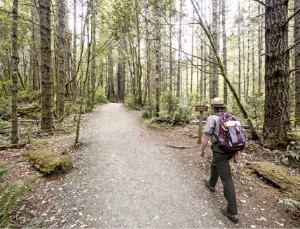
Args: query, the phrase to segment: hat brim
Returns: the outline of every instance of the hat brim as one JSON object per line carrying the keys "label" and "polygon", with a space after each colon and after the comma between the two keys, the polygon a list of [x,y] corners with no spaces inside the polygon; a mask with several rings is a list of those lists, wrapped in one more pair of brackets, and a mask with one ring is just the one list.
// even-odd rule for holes
{"label": "hat brim", "polygon": [[227,106],[223,104],[211,104],[211,107],[217,107],[222,108],[226,108]]}

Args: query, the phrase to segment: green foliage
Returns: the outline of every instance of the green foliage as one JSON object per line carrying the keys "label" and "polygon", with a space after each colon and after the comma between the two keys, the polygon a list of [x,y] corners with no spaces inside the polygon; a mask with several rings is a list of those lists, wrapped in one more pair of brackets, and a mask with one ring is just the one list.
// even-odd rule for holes
{"label": "green foliage", "polygon": [[[256,130],[258,132],[259,128],[263,126],[264,116],[264,98],[263,94],[259,93],[254,93],[248,97],[245,102],[245,108],[248,114],[250,119],[251,119]],[[235,107],[233,112],[238,116],[237,114],[240,114],[240,111],[238,107]],[[238,118],[242,120],[242,116]],[[243,120],[244,123],[246,123],[246,120]]]}
{"label": "green foliage", "polygon": [[105,89],[100,89],[102,90],[97,90],[95,96],[95,102],[101,104],[106,103],[108,102],[106,94]]}
{"label": "green foliage", "polygon": [[168,92],[162,94],[161,99],[161,108],[164,114],[166,114],[170,116],[172,116],[174,115],[174,111],[176,110],[179,103],[179,99],[177,97],[173,96],[171,92],[168,91]]}
{"label": "green foliage", "polygon": [[0,119],[8,120],[10,119],[11,103],[11,99],[8,99],[8,97],[4,96],[0,98]]}
{"label": "green foliage", "polygon": [[194,107],[189,104],[179,103],[177,106],[176,110],[174,112],[173,119],[173,123],[179,123],[183,122],[184,123],[188,123],[195,118],[194,111]]}
{"label": "green foliage", "polygon": [[39,91],[29,90],[20,90],[18,93],[18,102],[23,102],[30,103],[38,101],[40,97],[40,93]]}
{"label": "green foliage", "polygon": [[9,226],[8,215],[13,211],[15,207],[21,199],[26,191],[30,185],[32,183],[36,180],[36,176],[31,178],[27,181],[22,184],[19,180],[12,183],[8,183],[4,181],[6,176],[14,167],[9,168],[1,167],[0,168],[0,207],[1,205],[0,212],[0,228],[8,227]]}
{"label": "green foliage", "polygon": [[136,99],[134,95],[132,94],[129,95],[128,94],[125,98],[124,104],[129,107],[130,107],[134,109],[140,109],[140,107],[136,105]]}
{"label": "green foliage", "polygon": [[78,108],[74,102],[72,101],[67,100],[66,102],[65,100],[65,114],[67,115],[74,114],[78,113]]}
{"label": "green foliage", "polygon": [[[197,96],[193,95],[190,96],[186,102],[180,102],[178,98],[174,96],[171,92],[166,92],[164,93],[163,93],[160,99],[160,105],[161,103],[159,118],[154,118],[153,121],[156,122],[164,123],[168,123],[172,125],[176,125],[184,123],[188,123],[192,120],[196,118],[196,114],[194,111],[194,105],[196,104]],[[145,109],[144,113],[147,114],[147,112]],[[148,116],[144,115],[142,116],[146,117]]]}

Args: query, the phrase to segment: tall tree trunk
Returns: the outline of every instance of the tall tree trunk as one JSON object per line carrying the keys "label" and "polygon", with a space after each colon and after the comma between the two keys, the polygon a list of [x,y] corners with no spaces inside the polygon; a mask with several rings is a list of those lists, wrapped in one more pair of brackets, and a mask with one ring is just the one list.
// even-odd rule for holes
{"label": "tall tree trunk", "polygon": [[111,102],[115,102],[116,98],[115,97],[114,83],[113,66],[113,60],[112,55],[113,49],[111,45],[110,45],[109,49],[108,58],[108,75],[107,90],[108,96],[107,96],[109,101]]}
{"label": "tall tree trunk", "polygon": [[156,29],[155,27],[156,32],[155,36],[155,47],[156,67],[156,74],[155,72],[156,80],[156,99],[155,116],[158,117],[159,117],[160,108],[160,104],[161,84],[161,76],[162,72],[161,61],[161,17],[161,2],[159,1],[157,1],[155,5],[155,23]]}
{"label": "tall tree trunk", "polygon": [[290,128],[289,109],[290,98],[289,87],[289,65],[288,44],[288,25],[287,21],[288,11],[288,0],[279,0],[275,1],[271,0],[266,0],[265,4],[267,5],[265,15],[265,38],[266,52],[265,67],[266,71],[265,76],[265,109],[263,131],[263,138],[264,142],[268,147],[279,141],[284,140]]}
{"label": "tall tree trunk", "polygon": [[[87,64],[86,68],[85,77],[83,83],[83,87],[81,97],[82,95],[80,102],[80,106],[78,114],[78,118],[76,128],[75,145],[76,146],[80,145],[79,144],[80,127],[81,119],[81,115],[83,112],[83,108],[84,100],[86,92],[86,86],[89,76],[90,61],[91,53],[91,44],[92,43],[88,42],[87,59]],[[87,33],[88,35],[89,37],[89,33]]]}
{"label": "tall tree trunk", "polygon": [[91,92],[89,96],[90,96],[90,105],[89,109],[90,111],[93,110],[95,103],[96,85],[96,56],[95,58],[96,52],[96,6],[96,0],[92,0],[91,7],[91,13],[92,11],[91,20],[91,35],[92,53],[93,57],[91,61]]}
{"label": "tall tree trunk", "polygon": [[[295,14],[295,21],[294,26],[295,24],[294,35],[294,40],[295,44],[299,44],[295,46],[295,70],[296,68],[295,75],[295,125],[296,127],[300,125],[300,43],[299,45],[300,39],[300,15],[299,12],[296,16]],[[295,3],[295,12],[299,11],[300,7],[300,0],[295,0],[294,5]]]}
{"label": "tall tree trunk", "polygon": [[71,94],[74,102],[76,99],[76,93],[77,87],[76,89],[77,79],[76,80],[77,72],[77,41],[76,43],[77,37],[77,19],[77,0],[74,0],[73,5],[74,5],[73,22],[73,41],[72,60],[72,73],[71,77],[73,81],[72,82],[70,87],[71,89]]}
{"label": "tall tree trunk", "polygon": [[249,91],[250,73],[250,57],[251,53],[250,52],[250,48],[251,26],[251,7],[250,0],[249,0],[248,5],[248,14],[249,12],[248,21],[248,26],[247,43],[247,65],[246,80],[245,89],[244,87],[245,93],[245,97],[247,100]]}
{"label": "tall tree trunk", "polygon": [[40,17],[41,49],[41,60],[42,92],[42,98],[41,102],[42,106],[41,125],[41,129],[46,132],[51,132],[53,128],[53,114],[52,109],[53,83],[51,73],[51,26],[51,4],[49,0],[39,0],[39,5],[40,9],[39,13]]}
{"label": "tall tree trunk", "polygon": [[58,35],[57,40],[57,50],[58,54],[57,58],[58,64],[58,82],[57,87],[56,104],[57,116],[58,120],[62,120],[64,116],[65,91],[66,77],[66,9],[65,0],[57,0],[57,18],[58,22],[57,24],[58,26],[57,31]]}
{"label": "tall tree trunk", "polygon": [[31,15],[32,23],[31,52],[30,51],[31,59],[31,65],[32,85],[32,89],[36,91],[40,89],[40,67],[39,69],[40,52],[38,51],[38,47],[40,46],[39,38],[40,39],[39,33],[39,29],[37,25],[38,23],[39,25],[39,20],[38,9],[37,11],[38,6],[34,3],[37,3],[33,0],[31,4]]}
{"label": "tall tree trunk", "polygon": [[[227,44],[226,27],[226,0],[222,0],[222,28],[223,52],[223,58],[224,70],[227,75]],[[228,96],[228,91],[226,82],[224,80],[223,90],[224,88],[224,103],[227,104]]]}
{"label": "tall tree trunk", "polygon": [[12,93],[12,118],[11,139],[11,143],[14,143],[12,144],[18,143],[19,138],[18,135],[18,66],[19,62],[18,49],[18,0],[13,0],[12,21],[12,73],[11,77],[12,81],[12,85],[11,89]]}
{"label": "tall tree trunk", "polygon": [[182,92],[181,91],[181,80],[182,82],[181,75],[181,57],[182,39],[182,14],[183,14],[182,10],[183,4],[183,0],[180,0],[179,18],[179,40],[178,47],[179,45],[178,58],[177,65],[178,63],[177,70],[177,82],[176,97],[179,98]]}
{"label": "tall tree trunk", "polygon": [[[218,53],[219,51],[219,37],[218,33],[219,29],[219,25],[218,6],[218,0],[212,0],[212,35],[215,47]],[[218,67],[215,63],[214,65],[213,63],[212,68],[211,87],[210,91],[211,91],[210,97],[211,99],[217,97],[218,97],[219,93],[218,76]],[[212,53],[212,55],[214,62],[217,62],[215,56],[216,55]]]}
{"label": "tall tree trunk", "polygon": [[169,33],[169,89],[172,96],[173,94],[173,45],[172,47],[173,41],[172,42],[173,37],[172,32],[173,26],[172,24],[173,20],[172,14],[173,8],[173,4],[170,4],[169,15],[170,20]]}
{"label": "tall tree trunk", "polygon": [[241,59],[242,61],[241,46],[241,21],[240,4],[240,0],[238,0],[238,95],[240,99],[241,97],[241,77],[242,71],[241,64],[242,66]]}
{"label": "tall tree trunk", "polygon": [[[149,20],[148,9],[147,7],[146,14],[146,49],[147,67],[146,75],[148,87],[148,101],[149,117],[150,119],[153,115],[153,107],[152,92],[152,88],[151,69],[151,42],[150,35]],[[170,77],[172,77],[171,75]]]}
{"label": "tall tree trunk", "polygon": [[[258,93],[261,93],[262,91],[262,58],[262,51],[263,47],[262,36],[263,35],[262,30],[262,20],[259,20],[258,27],[258,90],[257,88]],[[258,10],[258,15],[261,15],[261,7],[259,3]],[[254,87],[254,84],[253,85]]]}
{"label": "tall tree trunk", "polygon": [[142,72],[141,55],[141,45],[140,30],[139,15],[140,7],[138,1],[139,0],[135,0],[136,20],[137,41],[137,63],[137,105],[140,106],[142,105]]}
{"label": "tall tree trunk", "polygon": [[[193,63],[194,59],[194,24],[192,24],[192,45],[191,49],[192,49],[191,66],[191,70],[190,83],[190,92],[192,95],[193,91],[193,75],[194,67],[193,69],[194,65]],[[193,19],[194,17],[195,12],[194,14],[194,8],[193,11]]]}
{"label": "tall tree trunk", "polygon": [[122,102],[124,101],[125,93],[125,62],[123,54],[124,46],[123,48],[124,42],[122,39],[119,41],[118,48],[118,67],[117,71],[118,89],[118,100],[122,101]]}

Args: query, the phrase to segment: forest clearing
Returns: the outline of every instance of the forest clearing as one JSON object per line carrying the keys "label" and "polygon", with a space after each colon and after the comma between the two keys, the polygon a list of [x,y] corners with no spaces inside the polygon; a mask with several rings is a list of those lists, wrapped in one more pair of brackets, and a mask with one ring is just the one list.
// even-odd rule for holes
{"label": "forest clearing", "polygon": [[[300,201],[300,128],[300,0],[69,0],[0,0],[0,207],[0,227],[216,227],[273,228],[299,227]],[[231,163],[231,170],[236,188],[240,220],[235,226],[219,212],[223,200],[221,181],[217,184],[215,193],[209,193],[203,182],[208,178],[212,153],[208,147],[204,159],[199,154],[200,133],[207,117],[211,114],[211,101],[217,97],[221,98],[228,113],[234,114],[246,129],[247,135],[246,147],[237,163]]]}

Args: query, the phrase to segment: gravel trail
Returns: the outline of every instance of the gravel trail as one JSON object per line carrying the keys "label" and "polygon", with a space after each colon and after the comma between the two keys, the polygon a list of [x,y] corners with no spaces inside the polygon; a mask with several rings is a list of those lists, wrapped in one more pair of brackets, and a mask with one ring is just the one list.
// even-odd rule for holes
{"label": "gravel trail", "polygon": [[142,127],[138,120],[120,104],[107,104],[96,110],[84,128],[82,134],[85,145],[80,151],[82,155],[83,164],[89,165],[89,169],[84,169],[69,176],[71,180],[75,178],[71,189],[65,188],[70,195],[66,195],[66,199],[62,200],[63,212],[70,210],[63,221],[65,227],[81,226],[96,227],[192,227],[220,227],[222,216],[218,213],[212,212],[218,208],[213,203],[203,196],[210,195],[201,184],[195,187],[193,178],[187,176],[186,168],[173,158],[174,154],[173,149],[166,147],[149,131]]}
{"label": "gravel trail", "polygon": [[122,104],[107,104],[97,108],[94,112],[86,115],[80,138],[85,145],[71,154],[76,156],[76,162],[74,170],[59,180],[48,181],[46,190],[48,197],[41,202],[46,208],[30,224],[35,227],[41,222],[44,227],[75,228],[86,227],[103,228],[219,228],[238,227],[242,228],[285,227],[286,223],[281,212],[272,207],[267,210],[261,208],[266,202],[255,203],[242,189],[237,191],[241,220],[240,224],[234,224],[220,213],[220,206],[225,203],[220,182],[218,183],[216,192],[212,193],[205,188],[203,181],[204,176],[208,174],[209,168],[196,152],[198,147],[196,146],[186,150],[181,150],[167,147],[168,141],[176,140],[177,144],[187,144],[181,139],[172,138],[171,133],[151,130],[141,124],[135,112],[124,108]]}

